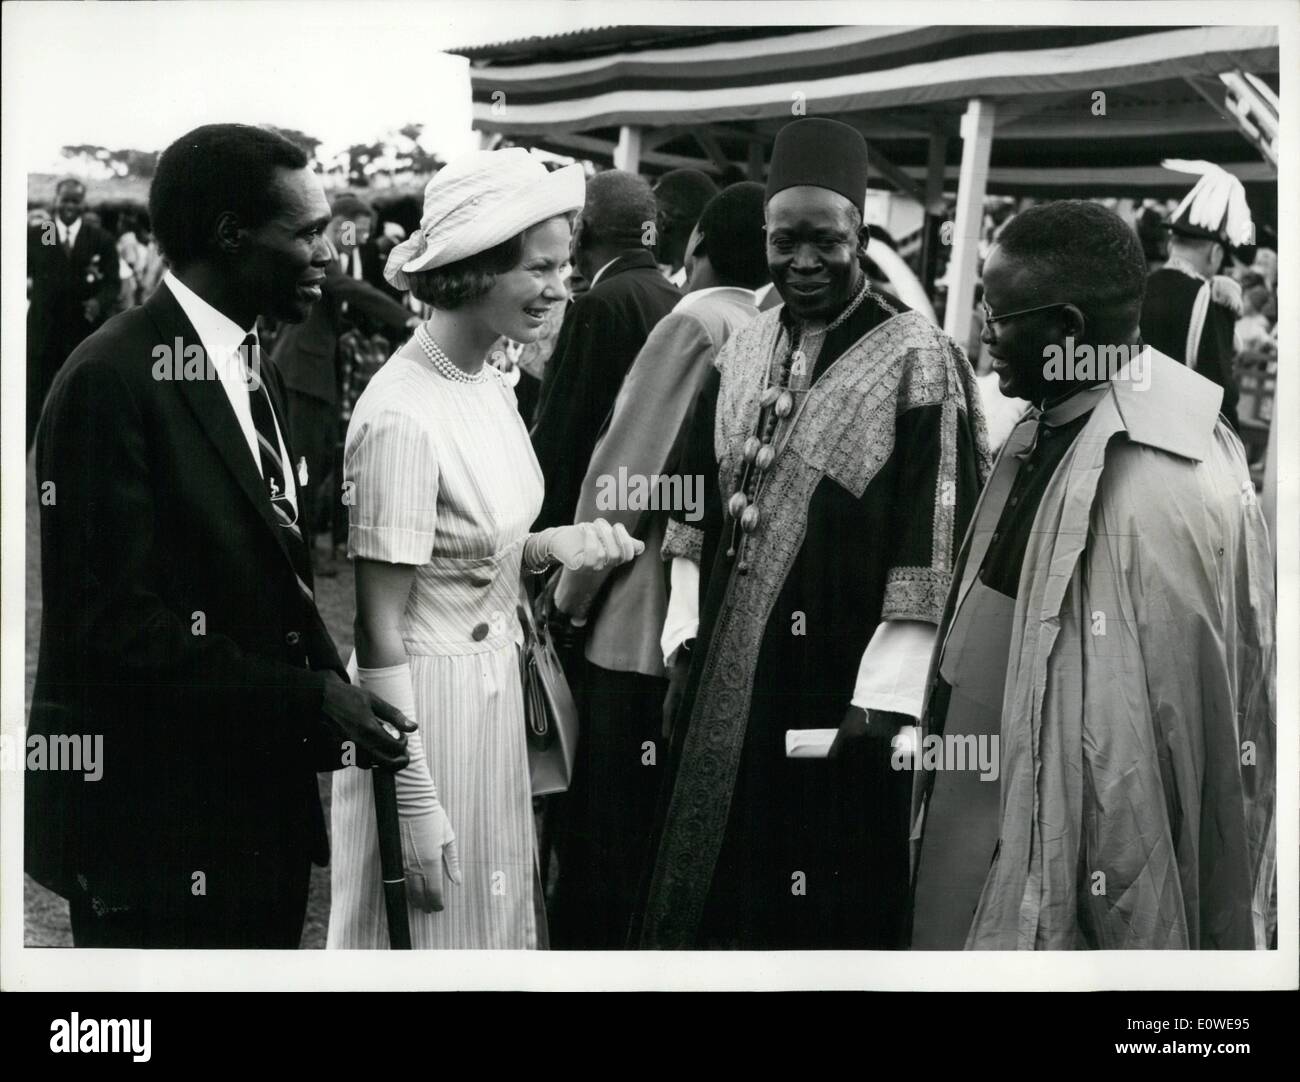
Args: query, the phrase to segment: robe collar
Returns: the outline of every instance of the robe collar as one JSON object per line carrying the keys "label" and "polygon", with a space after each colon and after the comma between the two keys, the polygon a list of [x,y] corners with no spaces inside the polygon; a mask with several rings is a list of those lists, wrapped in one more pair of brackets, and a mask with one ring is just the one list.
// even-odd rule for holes
{"label": "robe collar", "polygon": [[1197,461],[1203,460],[1210,446],[1223,395],[1222,388],[1149,346],[1145,345],[1148,380],[1140,381],[1130,377],[1131,361],[1111,379],[1080,391],[1044,410],[1031,406],[1026,418],[1037,416],[1041,423],[1053,427],[1064,425],[1108,400],[1113,402],[1119,417],[1118,430],[1125,432],[1130,441]]}
{"label": "robe collar", "polygon": [[1125,431],[1131,441],[1197,461],[1203,461],[1211,447],[1223,397],[1221,387],[1156,350],[1146,347],[1148,351],[1149,380],[1143,383],[1127,378],[1128,364],[1108,384]]}

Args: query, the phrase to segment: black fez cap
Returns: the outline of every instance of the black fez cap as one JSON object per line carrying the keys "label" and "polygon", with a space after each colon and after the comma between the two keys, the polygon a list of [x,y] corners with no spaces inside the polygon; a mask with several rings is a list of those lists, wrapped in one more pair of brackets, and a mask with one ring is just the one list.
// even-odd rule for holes
{"label": "black fez cap", "polygon": [[776,136],[764,198],[769,201],[777,192],[793,186],[808,185],[825,188],[842,195],[863,213],[868,182],[867,144],[857,130],[841,122],[825,118],[800,118],[783,127]]}

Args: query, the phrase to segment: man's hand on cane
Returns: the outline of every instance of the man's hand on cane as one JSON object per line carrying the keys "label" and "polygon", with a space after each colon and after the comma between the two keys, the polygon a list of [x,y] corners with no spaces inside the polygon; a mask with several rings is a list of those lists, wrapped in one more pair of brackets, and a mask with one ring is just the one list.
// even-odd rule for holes
{"label": "man's hand on cane", "polygon": [[[345,682],[334,671],[326,674],[322,712],[340,732],[343,739],[352,741],[358,751],[358,765],[365,767],[373,765],[392,771],[403,769],[410,761],[405,734],[415,731],[417,725],[397,708],[365,689]],[[399,732],[392,733],[386,724]]]}

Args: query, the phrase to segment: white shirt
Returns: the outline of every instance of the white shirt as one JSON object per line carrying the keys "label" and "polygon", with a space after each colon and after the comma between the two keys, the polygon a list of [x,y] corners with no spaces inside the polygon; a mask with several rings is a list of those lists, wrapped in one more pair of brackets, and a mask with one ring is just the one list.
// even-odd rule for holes
{"label": "white shirt", "polygon": [[[262,475],[261,456],[258,449],[257,433],[251,410],[249,384],[245,376],[240,348],[247,333],[257,336],[256,327],[250,333],[243,330],[225,315],[210,305],[168,270],[163,279],[198,334],[201,344],[217,373],[222,387],[243,433],[258,474]],[[297,508],[295,467],[289,460],[278,421],[275,420],[280,457],[284,467],[286,495],[292,505]]]}
{"label": "white shirt", "polygon": [[341,267],[345,274],[349,274],[354,279],[359,281],[363,279],[362,266],[359,254],[359,249],[354,248],[341,252],[340,257]]}
{"label": "white shirt", "polygon": [[70,225],[66,225],[61,219],[56,219],[56,228],[60,244],[70,248],[74,245],[82,223],[82,218],[79,218]]}

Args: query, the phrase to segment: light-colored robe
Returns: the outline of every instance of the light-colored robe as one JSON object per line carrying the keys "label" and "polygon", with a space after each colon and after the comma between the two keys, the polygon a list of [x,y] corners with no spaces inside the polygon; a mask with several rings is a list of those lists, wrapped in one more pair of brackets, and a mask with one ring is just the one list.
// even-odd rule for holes
{"label": "light-colored robe", "polygon": [[1000,731],[1001,838],[966,943],[968,949],[1264,948],[1275,936],[1275,672],[1273,567],[1268,538],[1240,442],[1219,416],[1222,389],[1153,350],[1149,385],[1118,375],[1058,468],[1044,496],[1020,575]]}

